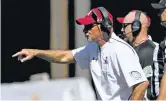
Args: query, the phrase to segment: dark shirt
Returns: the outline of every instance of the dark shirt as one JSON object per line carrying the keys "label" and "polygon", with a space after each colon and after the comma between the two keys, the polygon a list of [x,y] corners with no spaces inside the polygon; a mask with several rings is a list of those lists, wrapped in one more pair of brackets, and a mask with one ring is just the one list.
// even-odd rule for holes
{"label": "dark shirt", "polygon": [[146,40],[146,41],[139,45],[133,48],[136,50],[136,51],[139,57],[140,63],[142,67],[144,72],[148,79],[150,84],[149,85],[147,91],[147,95],[148,99],[153,100],[155,100],[157,97],[159,93],[160,82],[163,74],[164,64],[164,55],[162,50],[159,45],[159,44],[156,43],[150,40]]}

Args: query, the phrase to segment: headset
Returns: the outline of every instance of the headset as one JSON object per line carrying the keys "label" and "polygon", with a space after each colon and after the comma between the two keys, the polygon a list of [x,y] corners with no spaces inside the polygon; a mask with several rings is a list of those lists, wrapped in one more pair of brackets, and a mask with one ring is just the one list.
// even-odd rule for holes
{"label": "headset", "polygon": [[132,31],[134,37],[138,36],[139,32],[140,33],[142,25],[141,24],[140,19],[141,11],[137,10],[136,11],[135,16],[135,20],[133,21],[131,25]]}
{"label": "headset", "polygon": [[100,27],[104,29],[103,30],[109,33],[110,33],[111,27],[112,27],[112,23],[109,19],[108,11],[103,7],[98,7],[97,9],[101,12],[102,16],[102,19],[98,19],[98,17],[97,13],[93,10],[91,11],[94,13],[91,13],[95,15],[94,17],[92,14],[93,19],[97,22],[95,23],[99,23],[103,26]]}

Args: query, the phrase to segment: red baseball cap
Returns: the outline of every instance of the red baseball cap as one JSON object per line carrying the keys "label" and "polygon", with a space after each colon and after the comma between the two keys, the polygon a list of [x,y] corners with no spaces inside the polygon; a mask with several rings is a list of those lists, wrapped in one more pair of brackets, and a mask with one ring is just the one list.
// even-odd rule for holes
{"label": "red baseball cap", "polygon": [[[85,17],[82,18],[78,18],[76,19],[76,23],[80,25],[88,25],[88,24],[93,24],[97,22],[99,22],[102,21],[103,18],[102,14],[98,8],[94,8]],[[109,17],[109,19],[112,23],[113,24],[113,17],[112,14],[111,14],[107,11],[108,12],[108,17]],[[96,15],[97,15],[97,17],[95,21],[94,17],[93,17],[93,12],[95,12]],[[98,20],[96,21],[96,20]]]}
{"label": "red baseball cap", "polygon": [[[124,18],[126,17],[118,17],[117,19],[119,23],[123,23],[124,22]],[[150,17],[147,16],[145,12],[143,12],[145,15],[148,21],[148,24],[150,27],[151,21]],[[136,12],[138,10],[133,10],[130,12]]]}

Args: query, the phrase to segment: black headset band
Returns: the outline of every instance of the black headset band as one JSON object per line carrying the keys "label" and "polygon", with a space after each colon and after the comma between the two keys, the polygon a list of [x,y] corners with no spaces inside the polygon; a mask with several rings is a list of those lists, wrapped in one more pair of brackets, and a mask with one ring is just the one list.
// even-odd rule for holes
{"label": "black headset band", "polygon": [[140,19],[141,11],[136,10],[135,19],[135,21],[139,21]]}
{"label": "black headset band", "polygon": [[108,14],[107,10],[103,7],[98,7],[99,10],[104,18],[104,19],[109,20],[108,15]]}
{"label": "black headset band", "polygon": [[93,10],[92,9],[93,14],[92,12],[92,16],[95,22],[98,23],[98,22],[97,19],[98,21],[97,17],[98,17],[97,13]]}
{"label": "black headset band", "polygon": [[108,11],[103,7],[99,7],[96,9],[98,9],[102,16],[103,17],[99,19],[98,16],[97,12],[94,10],[92,10],[93,14],[92,15],[93,19],[97,22],[94,23],[99,23],[103,26],[101,27],[105,29],[102,30],[104,30],[109,33],[110,33],[111,28],[112,26],[112,22],[110,21]]}

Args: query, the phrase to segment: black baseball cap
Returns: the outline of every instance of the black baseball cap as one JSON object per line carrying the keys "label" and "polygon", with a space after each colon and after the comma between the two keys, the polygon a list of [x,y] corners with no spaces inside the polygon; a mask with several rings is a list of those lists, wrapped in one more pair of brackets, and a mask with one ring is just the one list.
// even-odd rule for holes
{"label": "black baseball cap", "polygon": [[161,9],[166,7],[166,0],[160,0],[160,2],[158,3],[151,3],[152,7],[156,9]]}

